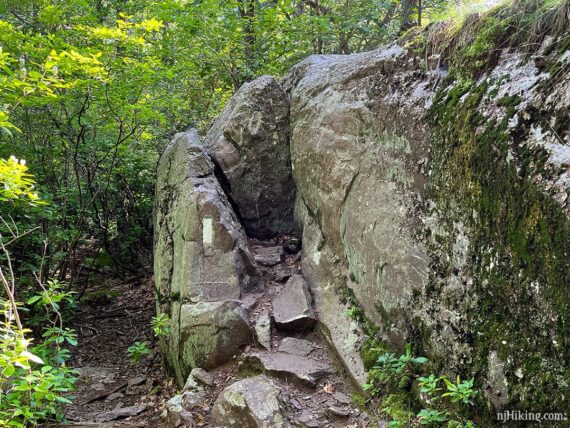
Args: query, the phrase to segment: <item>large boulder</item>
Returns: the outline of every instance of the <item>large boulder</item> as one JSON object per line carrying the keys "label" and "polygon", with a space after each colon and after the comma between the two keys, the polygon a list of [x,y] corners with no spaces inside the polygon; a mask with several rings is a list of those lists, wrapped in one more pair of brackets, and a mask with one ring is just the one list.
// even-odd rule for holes
{"label": "large boulder", "polygon": [[263,374],[255,377],[244,379],[233,384],[222,391],[215,402],[212,413],[212,418],[215,426],[233,428],[280,428],[286,426],[281,409],[283,405],[280,389]]}
{"label": "large boulder", "polygon": [[[193,321],[184,314],[197,312],[206,319],[214,319],[225,329],[219,333],[223,335],[230,331],[228,325],[239,323],[238,331],[246,330],[232,306],[211,303],[210,307],[196,305],[200,302],[213,302],[240,298],[243,294],[261,288],[260,274],[253,256],[249,248],[245,233],[214,174],[214,164],[201,145],[195,131],[178,133],[162,155],[159,163],[156,189],[154,271],[159,311],[169,314],[172,321],[172,331],[169,337],[163,341],[163,349],[166,361],[182,385],[194,363],[206,362],[209,366],[225,359],[227,355],[204,355],[205,352],[217,352],[217,346],[210,346],[200,350],[200,356],[194,354],[190,344],[199,341],[197,334],[211,334],[202,330],[190,331]],[[205,343],[224,341],[218,338],[204,337]],[[245,335],[239,335],[240,344]],[[232,347],[230,353],[236,350]]]}
{"label": "large boulder", "polygon": [[[497,47],[482,68],[475,64],[477,80],[463,79],[475,70],[454,70],[449,77],[440,52],[432,52],[441,69],[425,73],[424,56],[414,52],[414,43],[387,46],[371,52],[346,56],[313,56],[294,67],[281,83],[291,96],[291,159],[297,191],[296,215],[303,229],[303,273],[314,291],[315,307],[326,334],[355,378],[361,383],[364,373],[359,351],[363,344],[374,348],[375,341],[363,336],[344,310],[355,309],[368,334],[400,353],[410,341],[442,371],[476,378],[494,409],[530,406],[545,412],[568,401],[567,387],[569,350],[563,346],[568,335],[570,266],[570,179],[568,67],[570,59],[567,49],[546,36],[543,47],[546,56],[536,58],[549,66],[541,69],[523,53]],[[461,46],[469,46],[481,35],[467,30]]]}
{"label": "large boulder", "polygon": [[289,143],[289,101],[287,95],[276,80],[269,76],[263,76],[251,82],[244,84],[234,96],[208,132],[204,142],[208,152],[220,170],[225,189],[235,206],[248,234],[260,238],[264,238],[281,233],[290,233],[294,231],[293,210],[295,191],[291,170]]}
{"label": "large boulder", "polygon": [[[409,298],[428,281],[428,261],[424,245],[416,240],[411,213],[418,196],[422,194],[425,178],[417,165],[427,154],[429,138],[427,123],[421,121],[432,94],[419,90],[428,83],[421,79],[406,86],[414,66],[404,48],[395,46],[370,53],[346,56],[313,56],[293,68],[283,82],[291,94],[291,152],[294,178],[298,188],[296,215],[303,228],[303,271],[311,284],[320,318],[330,338],[355,379],[362,384],[365,380],[363,366],[359,358],[360,330],[344,315],[350,303],[362,307],[369,319],[379,325],[383,337],[400,346],[405,343],[407,332],[406,318]],[[341,296],[353,296],[354,302],[340,302]]]}

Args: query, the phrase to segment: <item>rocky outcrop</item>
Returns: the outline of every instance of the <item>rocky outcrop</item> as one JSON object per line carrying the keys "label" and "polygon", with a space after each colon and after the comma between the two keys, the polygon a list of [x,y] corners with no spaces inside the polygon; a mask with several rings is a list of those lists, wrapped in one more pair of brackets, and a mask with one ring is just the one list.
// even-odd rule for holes
{"label": "rocky outcrop", "polygon": [[294,229],[292,213],[295,189],[291,174],[289,143],[289,98],[274,77],[264,76],[249,83],[244,84],[231,100],[209,131],[204,141],[204,145],[212,158],[220,168],[222,182],[237,211],[249,235],[265,239],[280,233],[291,233]]}
{"label": "rocky outcrop", "polygon": [[223,302],[228,299],[237,300],[247,291],[259,290],[262,286],[260,275],[246,238],[245,233],[217,179],[214,174],[214,164],[201,145],[195,130],[176,135],[161,157],[158,168],[155,222],[155,281],[160,311],[168,314],[172,321],[172,332],[163,345],[167,363],[175,373],[180,383],[184,382],[191,369],[196,365],[211,367],[224,361],[236,352],[238,347],[250,340],[246,318],[235,303]]}
{"label": "rocky outcrop", "polygon": [[[313,56],[293,68],[283,82],[291,97],[291,148],[294,179],[298,188],[296,216],[303,227],[303,271],[312,287],[321,323],[330,340],[356,379],[363,379],[363,366],[358,353],[375,343],[343,316],[343,305],[360,314],[356,319],[369,335],[395,349],[403,350],[405,342],[415,342],[439,367],[479,378],[486,397],[499,409],[511,403],[529,403],[548,411],[547,395],[565,396],[554,384],[564,385],[563,338],[567,334],[569,265],[565,263],[570,251],[568,212],[568,125],[567,74],[558,71],[570,62],[569,54],[551,49],[551,72],[537,69],[532,60],[519,53],[504,51],[494,66],[479,71],[477,82],[448,78],[440,71],[425,73],[413,48],[394,45],[373,52],[348,56]],[[555,42],[545,39],[545,49]]]}
{"label": "rocky outcrop", "polygon": [[[298,344],[287,343],[273,351],[268,303],[279,335],[292,330],[308,330],[316,323],[357,384],[363,384],[380,347],[403,352],[406,342],[430,359],[435,370],[478,379],[482,407],[533,406],[533,410],[548,411],[565,403],[567,349],[570,266],[569,188],[568,73],[569,56],[564,44],[544,38],[541,67],[520,52],[496,49],[489,60],[470,63],[461,53],[424,51],[424,35],[412,34],[409,39],[368,53],[345,56],[313,56],[294,67],[281,82],[265,76],[241,89],[209,132],[205,144],[219,170],[217,175],[230,199],[220,196],[226,211],[230,200],[240,216],[229,215],[233,239],[232,256],[241,247],[231,286],[187,293],[203,300],[238,299],[243,291],[255,287],[258,264],[273,287],[257,316],[257,337],[267,351],[246,353],[246,362],[270,375],[292,377],[313,384],[331,372]],[[252,258],[238,223],[238,216],[251,236],[264,237],[293,232],[293,205],[296,225],[302,233],[302,270],[291,266],[295,264],[283,239],[256,246]],[[159,271],[157,285],[164,297],[181,287],[162,284],[179,281],[176,273]],[[171,267],[173,255],[161,250],[159,264]],[[444,63],[454,55],[457,67],[449,77]],[[190,183],[187,193],[193,206],[197,189]],[[172,349],[180,353],[181,334],[179,329]],[[478,37],[466,31],[463,47]],[[343,410],[331,405],[333,415],[344,417]],[[202,175],[203,159],[191,167]],[[220,244],[220,255],[228,256],[228,247]],[[291,174],[297,190],[294,203]],[[267,141],[276,142],[269,154]],[[180,209],[172,204],[164,212]],[[224,278],[224,269],[214,273]],[[440,69],[428,71],[436,63]]]}
{"label": "rocky outcrop", "polygon": [[406,316],[410,297],[426,283],[428,275],[428,259],[424,245],[414,238],[413,221],[410,215],[415,203],[424,190],[425,177],[418,165],[426,157],[429,139],[428,126],[422,119],[433,95],[428,89],[428,79],[417,72],[419,59],[409,55],[402,47],[396,45],[370,53],[347,56],[313,56],[293,68],[284,81],[291,95],[291,148],[294,178],[298,187],[297,216],[303,227],[303,271],[311,283],[320,317],[339,353],[359,383],[365,382],[363,366],[358,359],[361,334],[350,320],[342,316],[347,307],[339,301],[340,295],[351,293],[370,319],[382,329],[383,336],[402,347],[406,339]]}

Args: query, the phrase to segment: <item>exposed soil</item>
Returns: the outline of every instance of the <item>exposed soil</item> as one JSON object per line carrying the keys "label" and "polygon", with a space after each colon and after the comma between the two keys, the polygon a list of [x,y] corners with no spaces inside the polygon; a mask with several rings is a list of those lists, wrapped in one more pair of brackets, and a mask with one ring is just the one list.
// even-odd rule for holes
{"label": "exposed soil", "polygon": [[[125,426],[160,427],[160,415],[164,408],[164,402],[174,394],[176,387],[164,372],[150,327],[151,318],[155,315],[154,290],[152,277],[146,276],[116,279],[101,275],[91,280],[91,284],[81,300],[72,326],[78,334],[78,346],[72,350],[70,366],[79,370],[78,390],[73,404],[66,407],[65,414],[69,424],[87,426],[84,422],[95,422],[104,414],[118,407],[126,407],[143,405],[147,408],[138,415],[126,418],[119,425],[108,422],[97,426],[112,427]],[[135,342],[147,342],[150,350],[149,354],[137,363],[130,361],[127,348]],[[135,386],[128,385],[135,379],[142,384]]]}

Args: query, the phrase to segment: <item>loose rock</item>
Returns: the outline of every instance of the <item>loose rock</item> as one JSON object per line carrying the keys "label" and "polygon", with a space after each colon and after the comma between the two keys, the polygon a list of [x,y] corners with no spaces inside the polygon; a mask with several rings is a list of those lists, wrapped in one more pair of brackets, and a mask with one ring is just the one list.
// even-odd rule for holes
{"label": "loose rock", "polygon": [[258,342],[263,347],[268,350],[271,350],[271,319],[269,314],[267,311],[263,311],[259,316],[257,321],[255,325],[255,329]]}
{"label": "loose rock", "polygon": [[344,418],[348,417],[351,413],[347,410],[336,406],[332,406],[328,407],[327,412],[333,416]]}
{"label": "loose rock", "polygon": [[128,417],[135,416],[143,412],[147,409],[147,405],[136,405],[138,406],[123,407],[119,407],[113,410],[99,415],[94,418],[98,422],[107,422],[119,419]]}
{"label": "loose rock", "polygon": [[201,368],[195,367],[197,368],[192,369],[190,376],[192,377],[203,384],[208,386],[212,386],[214,382],[214,380],[211,374],[210,374],[205,370]]}
{"label": "loose rock", "polygon": [[104,400],[107,401],[113,401],[121,398],[125,395],[119,392],[116,392],[111,394]]}
{"label": "loose rock", "polygon": [[189,427],[194,426],[194,419],[191,413],[182,407],[182,395],[177,395],[170,399],[166,404],[166,427]]}
{"label": "loose rock", "polygon": [[285,330],[291,330],[302,331],[312,328],[316,322],[316,317],[311,306],[311,298],[306,281],[301,275],[293,275],[287,282],[283,288],[272,300],[273,317],[278,328]]}
{"label": "loose rock", "polygon": [[271,353],[267,352],[257,352],[246,355],[246,358],[253,366],[261,369],[268,373],[298,380],[314,385],[319,379],[328,374],[332,373],[332,369],[328,364],[297,355],[280,352]]}
{"label": "loose rock", "polygon": [[280,428],[285,426],[284,420],[281,409],[280,389],[271,382],[267,377],[262,375],[251,378],[244,379],[233,384],[222,391],[215,402],[212,414],[213,421],[221,426],[229,428],[233,427],[240,428]]}
{"label": "loose rock", "polygon": [[312,342],[307,340],[290,337],[285,337],[281,342],[278,347],[278,351],[301,356],[307,356],[316,349],[316,345]]}
{"label": "loose rock", "polygon": [[339,403],[344,404],[350,404],[352,401],[352,399],[347,395],[341,392],[336,392],[332,394],[333,398],[335,398]]}
{"label": "loose rock", "polygon": [[283,246],[275,246],[273,247],[258,247],[254,249],[255,255],[254,257],[257,263],[262,264],[260,265],[271,267],[281,263],[283,255]]}
{"label": "loose rock", "polygon": [[298,418],[298,422],[300,422],[304,426],[308,428],[319,428],[320,424],[316,418],[312,415],[310,411],[306,410],[304,410]]}

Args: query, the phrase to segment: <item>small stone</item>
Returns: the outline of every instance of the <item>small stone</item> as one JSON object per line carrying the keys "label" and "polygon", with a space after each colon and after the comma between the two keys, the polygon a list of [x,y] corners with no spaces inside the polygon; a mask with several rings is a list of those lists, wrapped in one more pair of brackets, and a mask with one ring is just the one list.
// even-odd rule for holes
{"label": "small stone", "polygon": [[255,330],[259,344],[264,348],[271,351],[271,319],[269,314],[267,311],[263,311],[260,315],[255,325]]}
{"label": "small stone", "polygon": [[310,428],[316,428],[320,427],[320,424],[312,414],[307,410],[303,410],[303,411],[297,420],[301,423]]}
{"label": "small stone", "polygon": [[214,380],[211,374],[209,374],[206,370],[197,367],[197,368],[192,369],[190,376],[194,378],[198,381],[208,386],[212,386],[214,382]]}
{"label": "small stone", "polygon": [[327,412],[333,416],[345,418],[349,416],[350,414],[348,410],[335,406],[332,406],[328,407]]}
{"label": "small stone", "polygon": [[135,416],[143,412],[147,409],[147,405],[136,405],[138,406],[123,407],[119,407],[111,411],[100,414],[95,417],[96,422],[107,422],[128,417]]}
{"label": "small stone", "polygon": [[203,403],[205,398],[205,391],[201,389],[199,390],[191,390],[183,392],[182,397],[182,405],[183,409],[190,411],[195,407]]}
{"label": "small stone", "polygon": [[132,387],[144,384],[147,381],[147,377],[145,376],[140,376],[129,380],[128,383],[128,387]]}
{"label": "small stone", "polygon": [[[191,410],[197,405],[203,402],[205,396],[205,392],[204,388],[200,384],[196,377],[191,373],[188,377],[183,389],[183,392],[181,396],[181,406],[186,410]],[[195,368],[191,371],[194,372]]]}
{"label": "small stone", "polygon": [[272,298],[273,317],[278,328],[285,330],[294,330],[301,331],[312,328],[316,322],[316,317],[311,306],[311,297],[309,293],[308,286],[304,278],[299,275],[293,275],[287,282],[283,288],[277,295]]}
{"label": "small stone", "polygon": [[166,403],[166,413],[165,418],[167,427],[178,427],[182,426],[187,427],[195,426],[193,417],[191,413],[182,407],[182,395],[177,395],[172,398]]}
{"label": "small stone", "polygon": [[271,267],[281,263],[283,254],[283,246],[276,246],[274,247],[258,247],[254,249],[254,257],[257,263],[262,264],[260,265]]}
{"label": "small stone", "polygon": [[291,272],[288,266],[287,266],[283,264],[280,264],[274,268],[273,273],[273,277],[276,282],[282,283],[289,279],[291,276]]}
{"label": "small stone", "polygon": [[351,397],[341,392],[336,392],[332,395],[339,403],[347,405],[351,403],[352,401]]}
{"label": "small stone", "polygon": [[95,383],[90,386],[90,388],[96,391],[103,391],[107,388],[106,387],[104,384],[100,383]]}
{"label": "small stone", "polygon": [[111,394],[104,400],[107,401],[113,401],[121,398],[125,395],[119,392],[116,392]]}
{"label": "small stone", "polygon": [[290,401],[291,405],[297,409],[297,410],[301,410],[303,408],[299,401],[295,399],[291,399]]}

